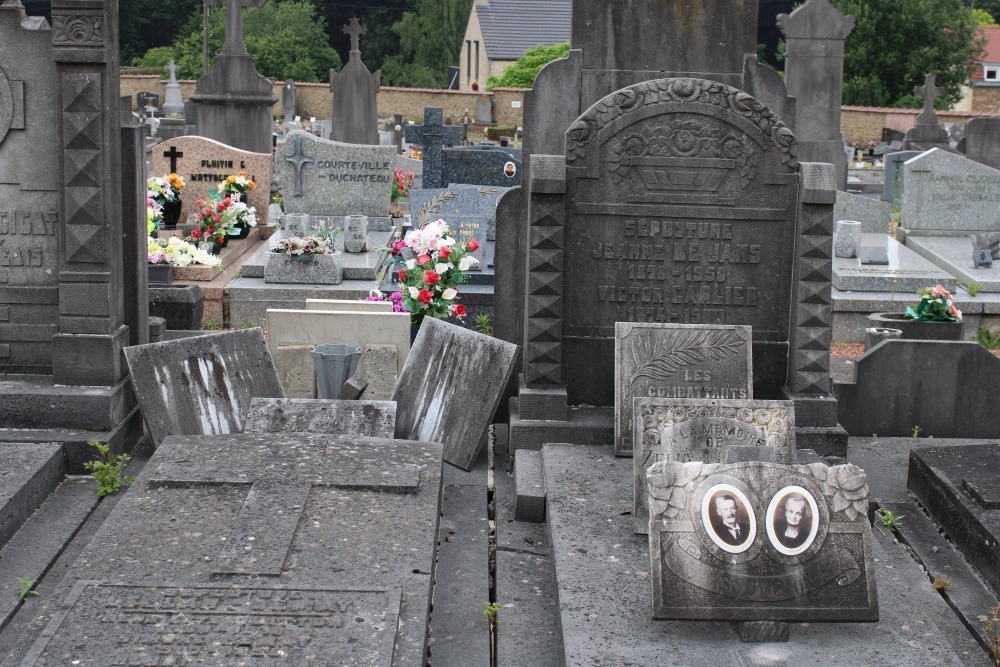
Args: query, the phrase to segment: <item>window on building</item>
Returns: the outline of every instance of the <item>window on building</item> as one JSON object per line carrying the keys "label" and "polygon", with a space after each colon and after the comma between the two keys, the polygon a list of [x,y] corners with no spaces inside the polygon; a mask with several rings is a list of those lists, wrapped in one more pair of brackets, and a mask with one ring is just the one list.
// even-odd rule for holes
{"label": "window on building", "polygon": [[985,81],[994,82],[1000,82],[1000,64],[983,64],[983,75]]}

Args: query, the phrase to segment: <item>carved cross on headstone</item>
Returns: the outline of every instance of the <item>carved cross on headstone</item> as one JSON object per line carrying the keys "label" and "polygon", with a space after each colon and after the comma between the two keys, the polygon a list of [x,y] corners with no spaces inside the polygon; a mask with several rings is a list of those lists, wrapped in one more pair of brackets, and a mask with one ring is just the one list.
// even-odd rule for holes
{"label": "carved cross on headstone", "polygon": [[303,197],[301,172],[302,168],[305,164],[314,162],[313,157],[305,155],[302,148],[302,135],[295,135],[293,138],[294,148],[293,153],[284,155],[285,161],[294,165],[295,169],[295,178],[293,190],[293,196],[298,197]]}
{"label": "carved cross on headstone", "polygon": [[[396,458],[397,440],[361,437],[296,434],[252,434],[217,436],[179,436],[188,443],[181,447],[171,447],[150,480],[150,488],[247,485],[249,489],[232,529],[214,562],[215,574],[248,574],[262,576],[280,576],[312,487],[320,487],[378,491],[382,493],[416,493],[419,488],[419,471],[416,465],[383,466],[372,463]],[[359,447],[365,451],[364,457],[358,454]]]}
{"label": "carved cross on headstone", "polygon": [[938,118],[934,111],[934,99],[939,96],[944,94],[945,90],[935,85],[935,80],[936,76],[932,73],[925,76],[925,84],[922,86],[916,86],[913,90],[914,94],[923,96],[923,109],[917,118],[917,124],[938,125]]}
{"label": "carved cross on headstone", "polygon": [[163,153],[163,156],[170,160],[170,173],[176,173],[177,169],[177,159],[183,157],[184,153],[180,151],[179,152],[175,146],[170,146],[170,150]]}
{"label": "carved cross on headstone", "polygon": [[228,55],[248,55],[243,36],[243,16],[242,9],[247,8],[261,8],[268,0],[205,0],[206,6],[224,6],[227,12],[225,41],[221,53]]}
{"label": "carved cross on headstone", "polygon": [[427,106],[424,111],[424,125],[406,125],[405,138],[407,142],[420,144],[423,148],[423,188],[441,188],[447,185],[443,180],[443,157],[442,150],[444,145],[454,146],[461,142],[461,130],[458,126],[444,125],[442,121],[443,117],[443,109],[439,107],[433,107]]}
{"label": "carved cross on headstone", "polygon": [[361,34],[366,34],[366,30],[360,23],[357,17],[352,17],[349,23],[342,27],[343,33],[351,35],[351,52],[355,52],[360,53],[359,38]]}

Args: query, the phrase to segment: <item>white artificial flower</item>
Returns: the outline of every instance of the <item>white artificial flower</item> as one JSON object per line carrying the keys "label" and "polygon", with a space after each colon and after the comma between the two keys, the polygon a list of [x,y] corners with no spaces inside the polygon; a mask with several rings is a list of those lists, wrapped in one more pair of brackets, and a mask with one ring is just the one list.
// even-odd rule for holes
{"label": "white artificial flower", "polygon": [[453,266],[449,263],[437,263],[434,268],[435,272],[440,276],[442,276]]}
{"label": "white artificial flower", "polygon": [[419,296],[419,290],[415,287],[411,286],[407,288],[410,296],[412,297],[410,298],[417,299]]}
{"label": "white artificial flower", "polygon": [[455,298],[458,293],[456,289],[452,288],[446,288],[442,293],[442,298],[446,300],[451,300]]}
{"label": "white artificial flower", "polygon": [[405,263],[408,270],[412,270],[416,265],[416,258],[412,258],[407,260],[406,261]]}
{"label": "white artificial flower", "polygon": [[459,264],[459,269],[462,271],[467,271],[472,266],[480,262],[474,257],[470,255],[465,255],[461,260]]}

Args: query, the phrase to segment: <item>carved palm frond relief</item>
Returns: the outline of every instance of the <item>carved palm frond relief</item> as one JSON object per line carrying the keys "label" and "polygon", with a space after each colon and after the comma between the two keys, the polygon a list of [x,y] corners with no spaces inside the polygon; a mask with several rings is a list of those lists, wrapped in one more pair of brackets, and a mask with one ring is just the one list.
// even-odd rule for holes
{"label": "carved palm frond relief", "polygon": [[422,204],[418,210],[416,218],[418,227],[422,227],[430,222],[431,216],[438,212],[444,203],[457,196],[457,192],[447,191],[434,196]]}
{"label": "carved palm frond relief", "polygon": [[666,381],[672,373],[692,365],[708,361],[718,361],[740,353],[745,349],[746,343],[737,338],[732,331],[690,331],[668,338],[662,336],[646,335],[637,340],[631,351],[634,370],[632,381],[643,376],[655,381]]}

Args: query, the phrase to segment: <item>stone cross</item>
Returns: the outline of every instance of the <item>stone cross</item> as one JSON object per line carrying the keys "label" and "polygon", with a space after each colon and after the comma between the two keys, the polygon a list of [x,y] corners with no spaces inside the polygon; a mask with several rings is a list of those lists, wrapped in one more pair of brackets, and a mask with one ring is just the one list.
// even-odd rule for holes
{"label": "stone cross", "polygon": [[248,485],[249,489],[229,536],[214,562],[214,573],[280,576],[312,486],[413,494],[419,489],[419,472],[415,467],[391,466],[384,469],[355,454],[362,442],[366,455],[382,450],[383,458],[390,458],[398,440],[295,434],[249,434],[211,437],[233,442],[229,451],[239,451],[238,456],[191,458],[190,453],[205,436],[174,436],[190,440],[193,447],[172,448],[175,458],[162,461],[150,481],[151,488]]}
{"label": "stone cross", "polygon": [[170,71],[169,79],[169,83],[177,83],[176,74],[176,66],[175,62],[172,58],[168,65],[169,73]]}
{"label": "stone cross", "polygon": [[293,196],[298,197],[303,197],[301,172],[302,168],[305,164],[314,162],[313,157],[305,155],[302,148],[302,136],[297,134],[294,138],[294,149],[292,155],[286,154],[284,156],[285,161],[291,163],[295,166],[295,179],[293,191]]}
{"label": "stone cross", "polygon": [[934,111],[934,99],[938,96],[944,94],[945,90],[935,85],[936,76],[932,73],[925,76],[925,85],[913,87],[914,94],[923,96],[923,109],[917,118],[917,124],[925,124],[938,125],[938,119]]}
{"label": "stone cross", "polygon": [[405,138],[407,142],[420,144],[423,148],[423,188],[441,188],[447,185],[443,180],[443,156],[442,151],[444,145],[452,146],[461,143],[461,129],[457,126],[447,126],[443,124],[443,108],[429,106],[424,108],[424,125],[406,125]]}
{"label": "stone cross", "polygon": [[295,114],[296,100],[296,92],[294,80],[290,78],[286,80],[283,88],[282,95],[283,121],[290,121]]}
{"label": "stone cross", "polygon": [[170,160],[170,173],[176,173],[177,169],[176,165],[178,158],[183,157],[184,153],[177,150],[176,146],[171,146],[169,151],[165,151],[162,155]]}
{"label": "stone cross", "polygon": [[357,18],[358,17],[352,17],[349,24],[342,27],[343,33],[351,35],[351,52],[355,52],[360,53],[359,38],[361,34],[366,34],[366,31]]}
{"label": "stone cross", "polygon": [[268,0],[205,0],[206,6],[224,6],[227,12],[226,29],[226,35],[221,54],[234,55],[248,55],[243,36],[243,8],[261,8]]}

